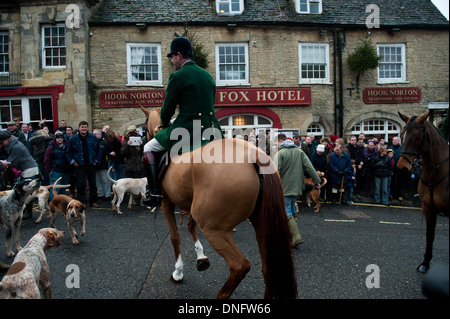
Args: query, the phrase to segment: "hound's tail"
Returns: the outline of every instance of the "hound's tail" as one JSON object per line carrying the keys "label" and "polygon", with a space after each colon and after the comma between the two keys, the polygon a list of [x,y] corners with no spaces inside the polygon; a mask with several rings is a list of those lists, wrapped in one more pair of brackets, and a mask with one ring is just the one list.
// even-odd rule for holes
{"label": "hound's tail", "polygon": [[110,176],[110,172],[113,167],[112,165],[108,170],[107,172],[107,176],[110,181],[115,184],[116,184],[117,181],[111,178],[113,177]]}
{"label": "hound's tail", "polygon": [[57,196],[58,195],[56,191],[57,188],[61,188],[57,186],[58,182],[63,178],[61,177],[59,178],[54,182],[53,187],[53,191],[52,189],[53,195],[53,196]]}

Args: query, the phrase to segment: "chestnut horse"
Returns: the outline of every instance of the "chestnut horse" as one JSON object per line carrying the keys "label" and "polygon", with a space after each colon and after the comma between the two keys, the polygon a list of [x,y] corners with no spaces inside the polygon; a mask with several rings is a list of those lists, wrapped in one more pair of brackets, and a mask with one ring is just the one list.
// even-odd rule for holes
{"label": "chestnut horse", "polygon": [[[161,181],[163,193],[161,209],[168,223],[176,260],[175,271],[171,274],[174,282],[183,280],[183,264],[180,249],[180,238],[174,213],[175,206],[190,212],[188,228],[194,240],[198,270],[205,270],[210,265],[207,257],[203,255],[203,248],[197,236],[197,224],[211,245],[226,261],[230,274],[224,285],[218,293],[217,298],[229,298],[250,269],[250,264],[238,248],[233,238],[233,228],[240,223],[249,219],[254,227],[262,261],[262,270],[266,287],[264,298],[296,298],[297,288],[292,257],[291,241],[280,178],[274,165],[269,156],[253,145],[242,140],[230,139],[219,139],[211,142],[199,149],[174,156]],[[149,140],[154,136],[156,128],[160,126],[160,110],[147,110],[141,106],[146,116],[147,136]]]}
{"label": "chestnut horse", "polygon": [[418,159],[421,158],[421,164],[423,169],[418,186],[418,191],[422,204],[423,213],[426,220],[426,250],[424,255],[424,259],[417,269],[420,272],[426,272],[429,268],[432,257],[433,244],[438,212],[442,213],[449,217],[449,148],[448,144],[435,127],[427,120],[429,112],[419,117],[415,116],[410,118],[404,115],[399,112],[399,115],[406,124],[400,134],[402,143],[402,150],[400,154],[400,158],[397,165],[400,169],[404,167],[411,171],[414,165],[418,165]]}

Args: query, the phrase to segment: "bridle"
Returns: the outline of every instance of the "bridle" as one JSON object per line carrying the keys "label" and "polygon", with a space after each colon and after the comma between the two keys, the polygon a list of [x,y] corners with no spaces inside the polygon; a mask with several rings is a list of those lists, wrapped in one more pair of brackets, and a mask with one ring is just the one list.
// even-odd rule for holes
{"label": "bridle", "polygon": [[[411,166],[411,168],[410,172],[416,167],[420,165],[421,158],[421,154],[423,150],[423,148],[425,144],[425,136],[427,139],[428,143],[430,143],[430,137],[427,129],[424,123],[422,126],[416,125],[412,125],[408,124],[410,125],[406,125],[404,129],[408,129],[412,128],[419,129],[423,129],[424,133],[424,135],[422,138],[420,146],[418,151],[408,151],[402,150],[399,155],[399,156],[404,158]],[[410,160],[407,155],[414,156],[414,160]]]}

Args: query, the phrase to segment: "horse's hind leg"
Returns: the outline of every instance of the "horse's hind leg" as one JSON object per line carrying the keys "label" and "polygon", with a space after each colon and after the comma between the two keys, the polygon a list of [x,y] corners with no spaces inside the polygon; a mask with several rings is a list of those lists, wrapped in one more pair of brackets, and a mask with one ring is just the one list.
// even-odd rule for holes
{"label": "horse's hind leg", "polygon": [[195,221],[192,217],[192,215],[189,215],[188,228],[188,229],[192,236],[194,241],[195,249],[197,256],[197,270],[199,271],[203,271],[208,269],[210,265],[208,257],[206,257],[203,253],[203,247],[199,240],[198,236],[197,235],[197,225]]}
{"label": "horse's hind leg", "polygon": [[219,292],[217,296],[220,299],[229,298],[239,284],[245,277],[251,267],[250,263],[241,252],[234,241],[232,231],[219,231],[211,232],[201,229],[205,236],[213,247],[225,260],[228,266],[230,273],[229,277]]}
{"label": "horse's hind leg", "polygon": [[177,226],[174,212],[175,208],[175,205],[166,199],[162,201],[161,209],[167,221],[169,228],[171,240],[174,250],[176,263],[175,266],[175,270],[172,274],[171,279],[175,282],[180,282],[183,278],[183,274],[182,272],[183,268],[183,264],[181,256],[180,241],[180,237]]}

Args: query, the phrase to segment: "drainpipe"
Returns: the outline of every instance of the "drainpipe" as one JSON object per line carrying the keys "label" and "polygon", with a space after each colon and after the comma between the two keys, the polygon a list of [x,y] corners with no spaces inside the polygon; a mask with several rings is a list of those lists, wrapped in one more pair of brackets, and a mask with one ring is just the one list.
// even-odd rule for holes
{"label": "drainpipe", "polygon": [[337,39],[338,43],[337,48],[338,57],[339,77],[339,103],[338,107],[339,111],[339,132],[338,136],[343,138],[343,121],[344,113],[343,92],[343,67],[342,54],[343,50],[345,47],[345,30],[344,32],[344,39],[342,39],[340,34],[337,35]]}
{"label": "drainpipe", "polygon": [[336,136],[337,130],[338,121],[337,114],[338,110],[337,97],[337,89],[336,68],[336,43],[337,39],[336,34],[333,29],[329,31],[333,34],[333,81],[334,101],[334,130],[333,134],[335,134]]}

